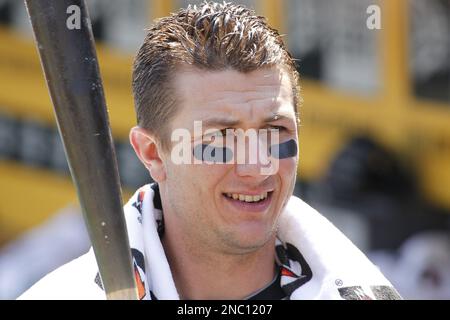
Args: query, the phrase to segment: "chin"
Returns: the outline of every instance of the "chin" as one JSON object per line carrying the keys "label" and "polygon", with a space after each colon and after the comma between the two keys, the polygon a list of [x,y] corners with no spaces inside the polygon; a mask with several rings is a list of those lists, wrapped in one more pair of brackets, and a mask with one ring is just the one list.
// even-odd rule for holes
{"label": "chin", "polygon": [[252,252],[265,246],[270,240],[274,239],[276,235],[274,231],[269,230],[267,226],[247,226],[249,225],[239,228],[240,230],[233,232],[233,234],[229,234],[229,237],[225,240],[229,246],[237,249],[244,253]]}

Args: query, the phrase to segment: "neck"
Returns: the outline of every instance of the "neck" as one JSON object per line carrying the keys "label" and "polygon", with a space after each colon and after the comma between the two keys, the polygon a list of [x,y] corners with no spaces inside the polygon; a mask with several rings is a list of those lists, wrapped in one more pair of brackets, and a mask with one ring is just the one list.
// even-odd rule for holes
{"label": "neck", "polygon": [[183,238],[178,232],[172,232],[169,226],[165,231],[163,243],[177,289],[182,299],[242,299],[261,289],[271,282],[275,275],[274,265],[275,261],[275,237],[269,241],[262,247],[250,253],[242,254],[233,254],[212,250],[205,249],[204,245],[192,243]]}

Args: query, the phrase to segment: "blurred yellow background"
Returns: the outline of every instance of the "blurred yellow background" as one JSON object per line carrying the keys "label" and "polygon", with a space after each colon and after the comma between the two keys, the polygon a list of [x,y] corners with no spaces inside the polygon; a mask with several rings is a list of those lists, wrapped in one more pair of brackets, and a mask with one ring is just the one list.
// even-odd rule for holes
{"label": "blurred yellow background", "polygon": [[[300,160],[296,193],[331,219],[366,252],[377,250],[398,250],[410,236],[429,230],[449,232],[450,210],[450,2],[445,0],[254,0],[236,1],[253,8],[282,33],[291,52],[297,59],[301,80],[303,103],[300,110]],[[0,278],[1,282],[1,247],[6,247],[77,200],[68,169],[24,4],[16,0],[0,0]],[[133,153],[128,143],[128,131],[135,123],[131,86],[131,67],[133,56],[141,43],[151,21],[196,1],[172,0],[88,0],[113,135],[115,140],[125,201],[134,188],[149,182],[150,178]],[[373,5],[380,8],[380,29],[371,29],[368,21],[376,18],[368,8]],[[9,292],[3,292],[0,285],[0,299],[15,296]]]}

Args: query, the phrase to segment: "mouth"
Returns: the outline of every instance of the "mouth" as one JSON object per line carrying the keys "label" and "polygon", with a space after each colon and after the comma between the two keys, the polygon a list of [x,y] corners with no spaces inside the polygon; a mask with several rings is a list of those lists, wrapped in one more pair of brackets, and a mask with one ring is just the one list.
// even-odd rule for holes
{"label": "mouth", "polygon": [[264,211],[268,208],[270,204],[272,199],[273,191],[268,191],[258,194],[251,194],[253,195],[242,193],[223,193],[222,195],[226,201],[228,203],[236,210],[241,211],[260,212]]}

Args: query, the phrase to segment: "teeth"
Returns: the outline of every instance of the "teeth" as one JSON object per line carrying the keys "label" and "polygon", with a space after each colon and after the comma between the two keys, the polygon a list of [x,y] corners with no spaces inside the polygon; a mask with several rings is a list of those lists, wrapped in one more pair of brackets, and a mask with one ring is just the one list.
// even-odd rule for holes
{"label": "teeth", "polygon": [[266,199],[268,194],[269,193],[265,192],[263,194],[252,196],[253,195],[248,195],[232,193],[226,193],[227,197],[231,198],[235,200],[238,200],[246,202],[257,202]]}

